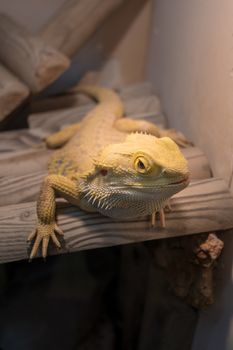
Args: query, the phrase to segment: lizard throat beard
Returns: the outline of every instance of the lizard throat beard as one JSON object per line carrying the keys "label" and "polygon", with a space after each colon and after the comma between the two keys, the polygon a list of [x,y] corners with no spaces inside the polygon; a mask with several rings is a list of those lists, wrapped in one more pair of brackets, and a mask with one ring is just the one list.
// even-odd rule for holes
{"label": "lizard throat beard", "polygon": [[164,189],[164,186],[156,187],[150,187],[144,188],[140,187],[118,186],[102,186],[91,183],[85,186],[83,200],[94,209],[106,216],[114,218],[135,218],[146,215],[149,215],[165,206],[167,200],[174,194],[178,192],[186,186],[183,184],[177,184]]}

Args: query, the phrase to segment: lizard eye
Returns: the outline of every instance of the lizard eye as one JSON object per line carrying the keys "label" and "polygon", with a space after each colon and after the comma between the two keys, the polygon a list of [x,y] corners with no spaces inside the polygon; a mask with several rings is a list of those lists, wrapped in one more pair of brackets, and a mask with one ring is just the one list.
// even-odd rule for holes
{"label": "lizard eye", "polygon": [[136,171],[140,173],[144,174],[149,172],[151,168],[151,165],[147,159],[141,156],[140,156],[136,158],[134,162],[134,166]]}

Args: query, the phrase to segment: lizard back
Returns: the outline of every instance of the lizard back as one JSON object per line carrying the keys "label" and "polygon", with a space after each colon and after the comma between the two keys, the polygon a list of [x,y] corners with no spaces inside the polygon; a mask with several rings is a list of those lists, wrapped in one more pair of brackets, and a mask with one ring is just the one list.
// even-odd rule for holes
{"label": "lizard back", "polygon": [[93,164],[93,160],[102,149],[109,144],[120,142],[125,139],[126,135],[127,134],[117,131],[114,127],[115,120],[123,116],[123,105],[119,97],[114,92],[104,88],[90,86],[80,87],[76,91],[87,94],[95,98],[100,103],[88,113],[81,122],[80,127],[69,141],[60,149],[53,154],[49,161],[49,173],[58,174],[71,177],[77,173],[81,174],[91,171]]}

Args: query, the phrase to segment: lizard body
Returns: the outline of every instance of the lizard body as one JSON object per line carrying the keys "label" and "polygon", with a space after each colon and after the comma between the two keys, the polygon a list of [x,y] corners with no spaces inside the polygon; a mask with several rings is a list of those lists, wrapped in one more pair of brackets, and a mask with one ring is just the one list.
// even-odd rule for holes
{"label": "lizard body", "polygon": [[[123,118],[124,111],[122,103],[117,94],[108,89],[92,86],[82,86],[77,90],[82,93],[86,93],[100,102],[80,123],[65,128],[59,132],[48,137],[46,141],[47,145],[52,148],[62,147],[55,151],[49,161],[48,167],[49,173],[42,185],[37,205],[37,211],[38,221],[36,229],[29,235],[29,241],[36,237],[31,253],[30,258],[34,257],[41,243],[42,245],[42,256],[46,256],[50,237],[56,245],[61,246],[55,234],[62,234],[55,221],[55,200],[57,194],[84,210],[92,212],[97,211],[104,215],[116,218],[133,218],[145,215],[153,215],[163,208],[170,197],[187,186],[189,174],[186,161],[175,142],[169,137],[158,137],[169,134],[169,130],[161,132],[154,124],[141,120],[132,120],[128,118]],[[183,143],[183,138],[174,140]]]}

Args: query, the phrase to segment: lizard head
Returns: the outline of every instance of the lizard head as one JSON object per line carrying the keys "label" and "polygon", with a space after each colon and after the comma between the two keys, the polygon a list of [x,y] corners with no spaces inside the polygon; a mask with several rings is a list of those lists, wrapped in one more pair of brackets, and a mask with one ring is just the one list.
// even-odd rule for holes
{"label": "lizard head", "polygon": [[189,182],[189,174],[187,162],[174,141],[167,137],[159,138],[151,135],[135,133],[128,136],[124,143],[112,144],[105,147],[99,156],[95,161],[95,170],[90,176],[88,182],[97,193],[98,191],[98,197],[115,196],[115,200],[120,196],[126,200],[137,200],[140,202],[149,200],[153,201],[157,201],[158,206],[167,199],[187,186]]}

